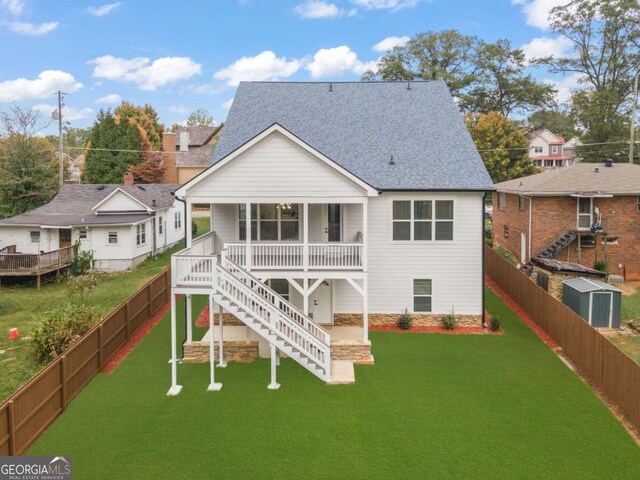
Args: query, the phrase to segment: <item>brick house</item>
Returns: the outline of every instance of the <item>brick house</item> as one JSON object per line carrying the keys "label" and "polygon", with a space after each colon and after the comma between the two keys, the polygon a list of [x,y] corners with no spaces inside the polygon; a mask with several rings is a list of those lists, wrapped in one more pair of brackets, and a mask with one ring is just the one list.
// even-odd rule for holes
{"label": "brick house", "polygon": [[209,165],[213,150],[224,126],[221,124],[215,127],[185,127],[176,132],[163,132],[163,164],[165,168],[164,183],[185,183],[205,170]]}
{"label": "brick house", "polygon": [[583,163],[497,184],[493,202],[494,245],[506,248],[523,264],[528,264],[533,257],[548,258],[577,263],[590,268],[605,268],[610,273],[624,276],[628,280],[640,280],[640,165],[624,164],[607,162],[603,164]]}

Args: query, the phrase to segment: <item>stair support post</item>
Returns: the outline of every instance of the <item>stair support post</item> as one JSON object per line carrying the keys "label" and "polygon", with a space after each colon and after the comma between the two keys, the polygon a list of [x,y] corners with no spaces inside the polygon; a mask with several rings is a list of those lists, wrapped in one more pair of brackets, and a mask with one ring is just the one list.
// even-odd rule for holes
{"label": "stair support post", "polygon": [[187,343],[191,343],[193,340],[192,307],[192,295],[190,294],[185,295],[186,313],[186,339]]}
{"label": "stair support post", "polygon": [[277,362],[278,364],[277,354],[277,350],[275,345],[271,344],[271,382],[267,388],[271,390],[276,390],[280,388],[280,384],[277,383],[276,376]]}
{"label": "stair support post", "polygon": [[171,386],[167,394],[169,396],[174,396],[179,394],[183,386],[177,384],[177,341],[176,318],[176,296],[172,291],[171,296],[171,361],[170,359],[171,367]]}
{"label": "stair support post", "polygon": [[218,368],[226,368],[227,364],[224,359],[223,346],[223,308],[220,304],[219,309],[219,359]]}
{"label": "stair support post", "polygon": [[207,389],[209,391],[219,391],[222,387],[222,383],[215,383],[215,354],[214,350],[215,344],[215,336],[214,331],[215,327],[214,318],[214,304],[213,297],[211,294],[209,297],[209,330],[210,336],[209,340],[210,346],[209,345],[210,361],[210,383]]}

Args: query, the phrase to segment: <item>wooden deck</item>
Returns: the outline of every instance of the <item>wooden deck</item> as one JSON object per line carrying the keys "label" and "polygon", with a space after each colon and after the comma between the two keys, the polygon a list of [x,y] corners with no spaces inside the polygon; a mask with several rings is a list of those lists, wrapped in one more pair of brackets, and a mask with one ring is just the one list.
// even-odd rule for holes
{"label": "wooden deck", "polygon": [[37,254],[29,254],[17,253],[15,245],[10,245],[0,250],[0,277],[17,276],[36,276],[38,289],[40,286],[40,277],[46,273],[59,272],[63,269],[70,266],[77,254],[77,247],[73,246],[65,247],[58,250]]}

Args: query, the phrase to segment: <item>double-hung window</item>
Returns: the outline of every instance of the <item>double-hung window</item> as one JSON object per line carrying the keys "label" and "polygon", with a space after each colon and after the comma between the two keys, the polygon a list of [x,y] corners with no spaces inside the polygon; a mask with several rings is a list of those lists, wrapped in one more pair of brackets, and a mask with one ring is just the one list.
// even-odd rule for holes
{"label": "double-hung window", "polygon": [[138,246],[143,245],[146,243],[146,223],[144,223],[136,225],[136,243]]}
{"label": "double-hung window", "polygon": [[175,213],[174,218],[174,229],[177,230],[181,229],[182,227],[182,218],[181,211],[177,210]]}
{"label": "double-hung window", "polygon": [[413,279],[413,312],[420,313],[427,313],[432,311],[432,279]]}
{"label": "double-hung window", "polygon": [[429,241],[433,240],[440,241],[448,241],[453,240],[454,207],[452,200],[403,200],[393,201],[392,214],[392,237],[394,241]]}
{"label": "double-hung window", "polygon": [[158,231],[159,235],[162,235],[163,233],[163,218],[164,217],[160,216],[158,218]]}
{"label": "double-hung window", "polygon": [[108,232],[108,244],[118,244],[118,233],[116,232]]}
{"label": "double-hung window", "polygon": [[40,231],[31,231],[30,234],[30,239],[31,243],[39,243],[41,238],[41,234]]}
{"label": "double-hung window", "polygon": [[78,231],[78,237],[80,240],[87,239],[88,234],[86,228],[80,228]]}

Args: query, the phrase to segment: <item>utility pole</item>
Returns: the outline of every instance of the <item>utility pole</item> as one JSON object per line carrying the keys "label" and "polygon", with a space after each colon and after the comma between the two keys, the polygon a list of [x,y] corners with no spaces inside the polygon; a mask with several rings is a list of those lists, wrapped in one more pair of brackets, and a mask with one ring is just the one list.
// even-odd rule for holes
{"label": "utility pole", "polygon": [[633,164],[634,160],[635,133],[635,119],[638,100],[638,75],[636,75],[634,82],[633,99],[632,104],[630,122],[630,138],[629,159],[629,163]]}
{"label": "utility pole", "polygon": [[58,103],[57,115],[59,131],[59,184],[61,188],[64,183],[64,165],[63,142],[63,129],[62,131],[63,119],[62,110],[63,102],[62,104],[63,96],[67,94],[59,90],[52,95],[57,95]]}

